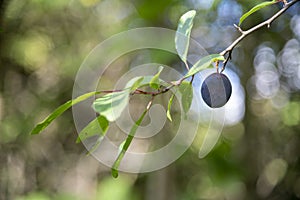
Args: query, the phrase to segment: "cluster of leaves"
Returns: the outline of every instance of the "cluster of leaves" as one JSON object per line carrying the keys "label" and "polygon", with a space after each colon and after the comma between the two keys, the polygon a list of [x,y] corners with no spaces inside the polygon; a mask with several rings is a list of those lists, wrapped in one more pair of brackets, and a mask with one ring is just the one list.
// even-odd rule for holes
{"label": "cluster of leaves", "polygon": [[[110,123],[116,121],[128,104],[131,95],[138,94],[151,95],[152,99],[139,118],[132,127],[125,141],[121,143],[118,157],[116,159],[112,168],[112,175],[117,178],[118,174],[118,167],[123,157],[130,145],[138,128],[149,110],[155,96],[162,94],[168,91],[172,88],[176,91],[174,93],[170,98],[167,106],[167,110],[166,114],[168,119],[172,122],[171,107],[176,92],[181,93],[181,105],[185,114],[189,111],[193,97],[193,90],[191,82],[186,80],[200,71],[212,66],[212,63],[219,60],[224,60],[224,57],[217,54],[213,54],[202,58],[193,66],[189,69],[188,67],[187,58],[191,30],[193,26],[193,22],[196,12],[193,10],[186,13],[180,18],[175,38],[175,43],[178,54],[187,67],[188,71],[181,79],[168,83],[165,82],[159,78],[164,68],[162,66],[158,68],[158,72],[153,76],[146,76],[136,77],[129,81],[124,88],[124,89],[116,91],[98,91],[85,94],[67,102],[59,107],[44,120],[40,123],[32,130],[31,134],[38,134],[43,130],[55,119],[72,106],[93,96],[104,94],[104,95],[96,99],[93,103],[92,107],[99,115],[93,120],[80,132],[76,142],[83,141],[98,134],[99,138],[96,143],[90,151],[95,150],[104,138]],[[148,92],[141,89],[149,87],[155,92]]]}
{"label": "cluster of leaves", "polygon": [[[181,79],[168,83],[165,82],[159,78],[164,68],[159,66],[158,72],[153,76],[136,77],[129,81],[124,88],[124,89],[116,91],[96,91],[85,94],[67,102],[59,107],[41,122],[35,126],[31,133],[32,134],[38,134],[46,128],[52,121],[58,117],[68,109],[74,105],[96,95],[103,95],[94,101],[92,107],[99,115],[93,120],[80,132],[76,142],[80,142],[95,135],[100,136],[96,143],[90,151],[95,150],[105,136],[110,124],[118,119],[123,111],[129,103],[130,95],[138,94],[151,95],[152,98],[141,115],[132,127],[126,139],[121,144],[119,153],[112,167],[112,173],[113,177],[118,177],[118,168],[133,139],[136,132],[150,108],[153,100],[155,96],[162,94],[170,90],[171,88],[175,90],[174,94],[170,97],[167,107],[166,117],[172,122],[171,107],[176,92],[181,93],[181,105],[185,113],[189,112],[193,96],[192,81],[187,81],[188,78],[193,76],[203,70],[213,66],[212,63],[225,60],[224,56],[217,54],[213,54],[203,57],[190,68],[188,65],[187,57],[189,46],[190,36],[196,11],[192,10],[186,13],[180,18],[175,38],[175,45],[179,56],[184,63],[188,71]],[[239,25],[251,14],[264,7],[278,2],[278,0],[274,0],[259,4],[243,15],[240,19]],[[141,90],[146,87],[150,87],[155,92],[148,92]]]}

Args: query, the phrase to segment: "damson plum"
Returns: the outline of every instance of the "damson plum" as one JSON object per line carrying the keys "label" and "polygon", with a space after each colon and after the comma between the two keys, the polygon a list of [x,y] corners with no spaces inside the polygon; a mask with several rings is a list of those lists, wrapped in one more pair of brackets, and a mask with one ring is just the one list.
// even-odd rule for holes
{"label": "damson plum", "polygon": [[201,88],[201,94],[203,99],[208,106],[212,108],[218,108],[224,106],[228,101],[231,95],[232,91],[232,87],[230,81],[227,76],[221,73],[214,73],[210,75],[204,80],[204,81]]}

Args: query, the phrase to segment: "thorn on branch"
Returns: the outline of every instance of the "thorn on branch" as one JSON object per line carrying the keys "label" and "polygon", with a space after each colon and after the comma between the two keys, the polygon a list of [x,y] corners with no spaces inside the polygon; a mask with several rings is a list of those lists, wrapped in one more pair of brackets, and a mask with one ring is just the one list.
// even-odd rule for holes
{"label": "thorn on branch", "polygon": [[284,4],[285,7],[288,3],[287,0],[282,0],[282,1]]}
{"label": "thorn on branch", "polygon": [[192,84],[194,80],[195,75],[192,75],[192,77],[190,83]]}
{"label": "thorn on branch", "polygon": [[242,27],[237,26],[239,25],[234,24],[234,27],[242,34],[244,34],[244,31],[240,28]]}
{"label": "thorn on branch", "polygon": [[226,59],[223,61],[223,65],[221,71],[221,73],[225,70],[226,66],[226,65],[228,62],[232,57],[232,50],[228,50],[230,51],[227,51],[228,55]]}

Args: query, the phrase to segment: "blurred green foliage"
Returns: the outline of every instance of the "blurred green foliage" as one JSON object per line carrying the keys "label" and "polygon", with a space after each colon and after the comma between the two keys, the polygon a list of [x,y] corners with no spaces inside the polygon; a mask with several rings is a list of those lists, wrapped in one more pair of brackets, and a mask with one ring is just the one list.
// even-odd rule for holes
{"label": "blurred green foliage", "polygon": [[[232,62],[229,68],[238,74],[247,94],[245,102],[246,112],[243,120],[224,128],[222,136],[214,150],[205,159],[198,159],[199,147],[203,139],[201,134],[207,128],[201,127],[193,145],[180,159],[168,167],[159,171],[141,175],[121,174],[117,180],[110,177],[110,169],[102,165],[91,156],[86,157],[84,146],[75,143],[77,135],[70,111],[64,114],[40,135],[30,137],[29,133],[35,124],[40,121],[58,106],[70,99],[75,75],[86,55],[99,43],[112,35],[128,29],[147,26],[155,26],[176,29],[178,20],[183,13],[191,9],[197,10],[192,37],[201,42],[209,53],[219,53],[239,35],[231,24],[238,23],[240,15],[262,1],[208,0],[168,0],[164,1],[150,0],[8,0],[1,1],[0,24],[0,156],[0,199],[36,200],[59,199],[63,200],[74,199],[146,199],[180,199],[184,200],[195,199],[300,199],[300,165],[299,161],[300,149],[300,99],[299,90],[300,52],[299,3],[273,23],[270,29],[264,28],[247,37],[234,51]],[[143,52],[133,55],[148,61],[167,62],[171,65],[179,68],[183,67],[178,58],[163,55],[161,51]],[[261,62],[259,55],[265,55],[264,60],[272,61],[274,77],[278,77],[278,88],[273,92],[273,82],[267,87],[256,87],[261,84],[259,74],[263,74],[267,62]],[[281,7],[274,5],[254,14],[243,22],[243,30],[265,19]],[[107,72],[104,77],[104,87],[110,88],[117,76],[130,68],[128,61],[120,59],[116,65],[125,68]],[[263,78],[262,82],[272,80]]]}

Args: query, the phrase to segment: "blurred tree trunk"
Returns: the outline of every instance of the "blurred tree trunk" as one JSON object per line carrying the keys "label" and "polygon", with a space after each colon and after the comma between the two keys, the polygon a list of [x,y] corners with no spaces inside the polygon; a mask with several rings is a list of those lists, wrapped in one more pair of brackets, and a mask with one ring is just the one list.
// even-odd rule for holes
{"label": "blurred tree trunk", "polygon": [[168,167],[163,169],[156,172],[152,172],[149,176],[146,185],[146,191],[145,200],[153,200],[151,199],[160,200],[164,200],[166,199],[171,200],[175,199],[174,185],[174,181],[172,177],[174,177],[174,170],[172,170],[172,167]]}
{"label": "blurred tree trunk", "polygon": [[5,11],[5,7],[7,4],[8,0],[0,0],[0,25],[2,29],[3,22],[3,18]]}

